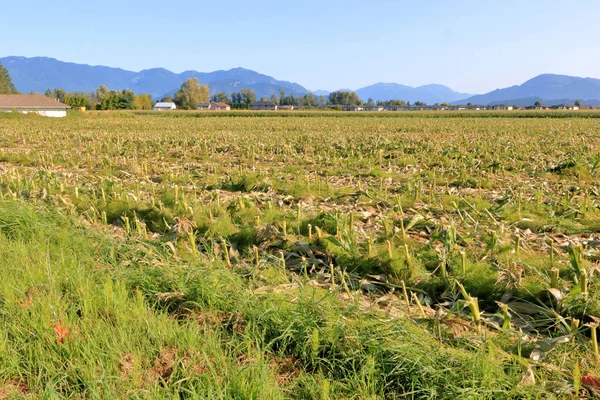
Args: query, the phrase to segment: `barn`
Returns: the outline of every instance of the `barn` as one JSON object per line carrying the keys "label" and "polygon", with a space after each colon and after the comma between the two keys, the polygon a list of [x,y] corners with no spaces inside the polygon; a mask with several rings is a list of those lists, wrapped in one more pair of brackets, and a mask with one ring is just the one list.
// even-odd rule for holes
{"label": "barn", "polygon": [[155,105],[152,109],[152,110],[159,111],[165,111],[174,110],[177,108],[174,102],[159,102],[155,104]]}
{"label": "barn", "polygon": [[25,114],[30,113],[36,113],[43,116],[52,117],[64,117],[68,114],[66,110],[70,108],[69,106],[49,97],[39,94],[7,94],[5,95],[0,95],[0,112],[8,112],[17,111]]}

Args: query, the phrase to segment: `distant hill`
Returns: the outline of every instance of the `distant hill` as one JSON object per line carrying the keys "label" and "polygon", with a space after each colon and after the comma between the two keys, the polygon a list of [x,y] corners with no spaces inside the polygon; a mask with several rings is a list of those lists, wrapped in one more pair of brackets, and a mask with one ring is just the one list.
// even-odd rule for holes
{"label": "distant hill", "polygon": [[[174,94],[186,79],[195,77],[203,84],[209,84],[211,93],[224,92],[230,94],[246,88],[255,90],[258,98],[262,97],[279,96],[279,89],[283,88],[286,94],[302,96],[309,91],[299,84],[277,79],[248,69],[240,68],[210,72],[187,71],[178,74],[162,68],[147,69],[137,72],[103,66],[94,66],[65,62],[46,57],[32,57],[0,57],[0,62],[7,68],[17,89],[22,93],[37,92],[42,93],[48,89],[60,88],[69,91],[95,91],[101,84],[115,90],[130,89],[137,93],[149,93],[156,99],[168,94]],[[488,105],[501,103],[528,106],[539,100],[548,105],[573,102],[578,99],[585,105],[600,105],[600,79],[575,77],[563,75],[542,74],[522,84],[492,91],[481,95],[472,95],[456,92],[447,86],[436,84],[414,87],[393,83],[379,83],[355,90],[359,97],[365,101],[371,98],[376,101],[399,100],[414,102],[419,101],[429,104],[448,102],[455,104],[464,104],[468,103]],[[312,93],[317,96],[328,96],[330,91],[318,90]]]}
{"label": "distant hill", "polygon": [[412,102],[420,101],[429,104],[458,101],[472,96],[470,94],[458,93],[445,86],[437,84],[433,84],[416,87],[407,86],[394,83],[377,83],[377,84],[358,89],[356,92],[363,101],[371,98],[376,101],[396,100],[397,99]]}
{"label": "distant hill", "polygon": [[476,95],[460,101],[460,103],[468,103],[488,105],[504,103],[507,104],[518,104],[513,102],[518,101],[520,105],[532,105],[536,100],[540,100],[546,104],[572,103],[576,100],[587,101],[598,101],[595,99],[600,99],[600,79],[588,78],[583,78],[563,75],[543,74],[529,80],[521,85],[517,85],[502,89],[498,89],[482,95]]}
{"label": "distant hill", "polygon": [[[548,106],[558,105],[565,104],[574,104],[575,100],[571,99],[545,99],[538,97],[529,97],[522,99],[511,99],[489,103],[488,105],[503,105],[526,106],[524,107],[533,105],[539,100],[543,105]],[[600,100],[594,99],[590,100],[586,100],[580,101],[582,106],[600,106]]]}
{"label": "distant hill", "polygon": [[177,74],[162,68],[157,68],[134,72],[121,69],[102,66],[94,66],[64,62],[52,58],[42,57],[27,58],[23,57],[6,57],[0,59],[1,63],[7,68],[16,87],[21,92],[43,92],[47,89],[61,88],[67,91],[94,91],[98,86],[103,85],[115,90],[130,89],[137,93],[149,93],[155,98],[161,97],[168,93],[174,93],[186,79],[196,76],[201,84],[209,84],[211,93],[223,91],[230,93],[244,88],[254,89],[259,97],[274,94],[279,95],[279,89],[283,88],[287,94],[303,95],[309,92],[299,84],[279,80],[257,72],[241,68],[204,73],[195,71],[188,71]]}

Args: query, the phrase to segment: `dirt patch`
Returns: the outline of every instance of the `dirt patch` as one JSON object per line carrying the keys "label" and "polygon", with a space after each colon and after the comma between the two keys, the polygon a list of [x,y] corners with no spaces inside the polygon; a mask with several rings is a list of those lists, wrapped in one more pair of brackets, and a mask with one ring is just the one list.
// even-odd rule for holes
{"label": "dirt patch", "polygon": [[270,363],[270,367],[274,372],[277,379],[279,386],[290,382],[296,379],[301,375],[302,371],[302,365],[300,361],[291,357],[281,357],[273,356]]}
{"label": "dirt patch", "polygon": [[12,379],[0,384],[0,400],[10,399],[25,398],[31,398],[31,394],[27,384],[17,379]]}
{"label": "dirt patch", "polygon": [[154,362],[153,366],[150,370],[150,377],[156,379],[162,379],[166,383],[169,381],[174,371],[177,360],[177,355],[175,349],[170,347],[163,347],[160,352],[159,355]]}
{"label": "dirt patch", "polygon": [[120,360],[120,376],[122,380],[126,380],[130,378],[132,375],[134,371],[134,357],[132,354],[128,353],[128,354],[121,355]]}
{"label": "dirt patch", "polygon": [[189,354],[185,356],[182,360],[182,364],[185,369],[192,374],[197,375],[202,375],[206,373],[208,369],[201,353],[195,353],[193,354]]}
{"label": "dirt patch", "polygon": [[245,319],[243,315],[239,313],[235,313],[233,314],[226,314],[221,317],[221,322],[223,326],[227,331],[240,334],[244,331],[246,327],[246,323]]}

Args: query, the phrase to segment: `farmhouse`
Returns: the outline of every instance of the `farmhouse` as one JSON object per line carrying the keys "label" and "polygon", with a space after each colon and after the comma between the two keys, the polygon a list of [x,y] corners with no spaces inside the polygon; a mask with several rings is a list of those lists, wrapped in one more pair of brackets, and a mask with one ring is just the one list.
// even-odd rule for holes
{"label": "farmhouse", "polygon": [[43,116],[52,117],[65,117],[67,114],[66,110],[70,108],[69,106],[61,103],[56,100],[40,94],[29,94],[23,95],[12,94],[8,95],[0,95],[0,112],[6,112],[17,111],[25,114],[30,113],[36,113]]}
{"label": "farmhouse", "polygon": [[278,110],[278,106],[276,103],[269,101],[261,101],[251,104],[250,109],[253,110]]}
{"label": "farmhouse", "polygon": [[222,102],[211,102],[211,108],[212,110],[221,111],[230,111],[231,109],[230,105],[227,104]]}
{"label": "farmhouse", "polygon": [[197,105],[197,110],[203,110],[222,111],[230,111],[231,109],[230,105],[226,104],[226,103],[210,101],[212,102],[202,103],[201,103]]}
{"label": "farmhouse", "polygon": [[158,111],[165,111],[174,110],[177,108],[174,102],[159,102],[155,104],[155,106],[151,109]]}
{"label": "farmhouse", "polygon": [[278,105],[278,110],[283,110],[290,111],[295,109],[296,108],[292,105],[280,105],[279,107]]}

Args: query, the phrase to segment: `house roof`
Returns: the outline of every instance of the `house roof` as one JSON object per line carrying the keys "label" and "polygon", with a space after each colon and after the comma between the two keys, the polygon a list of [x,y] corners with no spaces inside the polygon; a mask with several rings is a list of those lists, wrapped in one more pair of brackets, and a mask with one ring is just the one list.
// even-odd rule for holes
{"label": "house roof", "polygon": [[212,105],[219,107],[229,107],[229,105],[225,103],[221,102],[211,102]]}
{"label": "house roof", "polygon": [[0,95],[0,109],[67,109],[71,107],[46,96],[39,94],[27,94],[23,95],[19,94],[9,94],[5,95]]}
{"label": "house roof", "polygon": [[175,103],[171,102],[159,102],[154,105],[155,108],[170,107],[174,107],[175,105]]}

